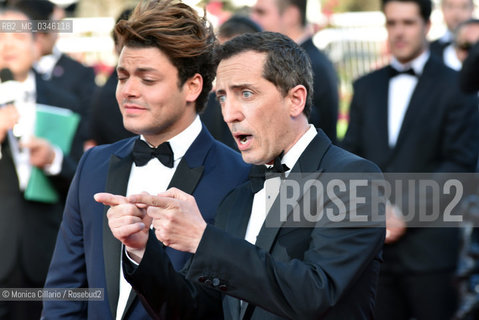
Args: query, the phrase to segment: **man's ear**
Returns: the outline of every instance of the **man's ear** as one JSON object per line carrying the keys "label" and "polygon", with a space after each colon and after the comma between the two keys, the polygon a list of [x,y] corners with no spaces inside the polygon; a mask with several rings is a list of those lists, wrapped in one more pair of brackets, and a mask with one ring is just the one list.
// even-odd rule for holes
{"label": "man's ear", "polygon": [[295,117],[299,116],[303,111],[305,107],[307,99],[307,92],[306,88],[302,85],[297,85],[289,91],[288,97],[290,101],[290,116]]}
{"label": "man's ear", "polygon": [[188,102],[192,102],[196,101],[196,100],[201,93],[203,88],[203,80],[201,75],[197,73],[192,77],[187,80],[183,86],[186,93],[186,101]]}

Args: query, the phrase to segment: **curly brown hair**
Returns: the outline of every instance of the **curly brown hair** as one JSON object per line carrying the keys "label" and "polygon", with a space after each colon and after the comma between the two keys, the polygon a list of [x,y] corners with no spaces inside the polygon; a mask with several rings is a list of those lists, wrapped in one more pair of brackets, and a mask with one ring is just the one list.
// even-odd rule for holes
{"label": "curly brown hair", "polygon": [[139,48],[156,47],[164,53],[178,70],[180,87],[190,78],[199,73],[203,79],[203,89],[196,101],[196,112],[201,112],[204,108],[216,74],[216,69],[213,59],[213,49],[216,43],[216,39],[212,28],[207,21],[205,16],[200,17],[194,9],[180,1],[172,0],[147,0],[139,3],[128,20],[121,20],[116,25],[114,31],[121,47],[125,46]]}

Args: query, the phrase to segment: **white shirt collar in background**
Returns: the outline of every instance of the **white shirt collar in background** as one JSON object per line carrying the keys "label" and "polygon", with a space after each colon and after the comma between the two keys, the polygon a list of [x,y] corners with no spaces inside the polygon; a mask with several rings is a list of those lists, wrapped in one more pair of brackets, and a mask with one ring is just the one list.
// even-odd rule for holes
{"label": "white shirt collar in background", "polygon": [[55,46],[54,46],[51,54],[43,56],[34,64],[34,68],[37,72],[41,74],[43,79],[47,80],[51,79],[51,76],[54,68],[57,63],[61,57],[62,54],[60,50]]}

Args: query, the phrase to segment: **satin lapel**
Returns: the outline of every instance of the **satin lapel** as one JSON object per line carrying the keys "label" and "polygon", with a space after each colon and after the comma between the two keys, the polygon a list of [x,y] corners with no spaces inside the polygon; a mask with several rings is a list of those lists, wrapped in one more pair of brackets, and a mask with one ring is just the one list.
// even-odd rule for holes
{"label": "satin lapel", "polygon": [[130,293],[121,319],[124,320],[128,319],[127,318],[126,315],[128,314],[127,312],[132,305],[135,300],[137,296],[134,290],[130,290]]}
{"label": "satin lapel", "polygon": [[420,119],[425,119],[419,115],[425,111],[424,105],[428,105],[426,100],[430,97],[432,92],[434,92],[434,86],[435,82],[434,77],[434,67],[431,65],[433,63],[430,58],[424,67],[423,72],[419,78],[416,86],[412,95],[405,115],[403,121],[397,141],[394,149],[397,150],[405,140],[406,136],[412,134],[411,130]]}
{"label": "satin lapel", "polygon": [[375,85],[376,89],[373,89],[374,95],[376,97],[376,101],[374,103],[375,113],[377,116],[377,128],[379,135],[370,138],[375,140],[378,139],[378,144],[385,152],[386,156],[391,150],[389,146],[388,121],[388,103],[389,81],[389,77],[387,69],[385,67],[379,75],[378,81]]}
{"label": "satin lapel", "polygon": [[[242,199],[238,199],[235,203],[234,213],[229,215],[225,229],[230,235],[243,239],[245,238],[246,231],[251,213],[254,196],[252,192],[250,184],[247,184],[240,194]],[[240,306],[240,300],[236,298],[228,296],[225,296],[225,298],[232,320],[236,320],[243,319],[244,313],[248,304],[245,302]]]}
{"label": "satin lapel", "polygon": [[179,164],[171,180],[168,188],[175,187],[189,194],[192,194],[202,175],[204,169],[203,165],[195,168],[190,168],[185,159],[182,159]]}
{"label": "satin lapel", "polygon": [[225,231],[234,236],[239,238],[244,239],[249,221],[251,213],[254,196],[249,185],[247,186],[241,195],[242,195],[242,199],[236,200],[236,205],[234,211],[235,213],[228,216],[227,224],[225,227]]}
{"label": "satin lapel", "polygon": [[[114,238],[108,225],[108,221],[106,214],[108,207],[105,207],[103,218],[103,251],[105,270],[106,287],[110,309],[115,319],[119,292],[120,267],[121,259],[121,242]],[[105,192],[121,195],[126,195],[127,188],[131,167],[132,161],[130,157],[121,158],[113,155],[110,160],[110,164],[108,172],[106,187]]]}
{"label": "satin lapel", "polygon": [[204,171],[204,162],[209,151],[213,144],[213,138],[204,126],[203,126],[202,130],[190,147],[180,162],[171,180],[168,188],[175,187],[189,194],[193,193]]}
{"label": "satin lapel", "polygon": [[236,298],[229,296],[225,296],[224,298],[226,302],[228,311],[229,313],[229,317],[225,317],[225,318],[233,320],[237,320],[241,319],[240,316],[240,300]]}
{"label": "satin lapel", "polygon": [[[323,170],[320,168],[320,164],[324,155],[331,145],[330,139],[326,136],[322,130],[318,129],[318,133],[305,150],[294,167],[292,168],[291,173],[296,178],[300,177],[299,180],[300,185],[306,181],[312,179],[317,179]],[[273,204],[257,237],[256,245],[268,252],[270,252],[274,244],[279,231],[283,223],[281,218],[280,205],[280,199],[278,197]],[[240,319],[249,318],[253,311],[253,305],[248,308],[249,304],[247,302],[243,302],[241,306]],[[299,198],[300,200],[308,190],[306,189],[301,194]],[[292,207],[287,213],[286,217],[290,215],[293,209]],[[280,188],[284,188],[283,184]]]}

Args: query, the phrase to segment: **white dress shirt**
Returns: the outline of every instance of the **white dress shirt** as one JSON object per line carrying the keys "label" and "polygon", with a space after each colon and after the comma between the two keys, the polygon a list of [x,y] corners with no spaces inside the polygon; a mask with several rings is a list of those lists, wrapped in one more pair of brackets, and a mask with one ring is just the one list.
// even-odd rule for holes
{"label": "white dress shirt", "polygon": [[[19,182],[19,189],[24,191],[28,184],[32,169],[30,162],[29,149],[21,149],[19,145],[19,139],[25,142],[35,134],[36,108],[36,82],[34,72],[30,72],[24,82],[18,83],[18,90],[20,93],[14,103],[19,115],[19,120],[13,129],[8,132],[8,139]],[[63,154],[59,147],[54,146],[55,157],[53,163],[44,168],[44,173],[48,175],[55,175],[60,172],[63,160]]]}
{"label": "white dress shirt", "polygon": [[388,139],[389,145],[392,149],[396,144],[409,103],[418,81],[418,77],[422,74],[424,66],[429,58],[430,54],[430,51],[426,51],[408,64],[401,64],[398,60],[393,57],[391,61],[391,66],[397,70],[402,71],[411,68],[415,71],[416,76],[405,74],[401,74],[390,79],[389,83],[388,102]]}
{"label": "white dress shirt", "polygon": [[[137,194],[145,191],[153,195],[166,191],[175,172],[181,160],[191,145],[200,133],[202,129],[202,124],[198,115],[193,122],[183,131],[168,141],[173,151],[174,159],[174,164],[172,169],[165,166],[156,158],[151,159],[145,166],[137,167],[133,161],[132,165],[127,188],[127,195]],[[119,298],[117,308],[116,319],[121,319],[128,300],[131,289],[131,285],[124,278],[120,260],[120,275]],[[141,140],[145,140],[142,135]]]}
{"label": "white dress shirt", "polygon": [[[280,177],[265,180],[264,188],[258,191],[254,196],[252,210],[244,239],[253,244],[255,244],[257,238],[268,212],[277,196],[279,192],[280,184]],[[309,128],[290,150],[284,155],[281,162],[287,165],[291,170],[306,148],[314,138],[316,136],[317,132],[316,128],[310,124]],[[288,176],[290,171],[286,171],[285,175]]]}

